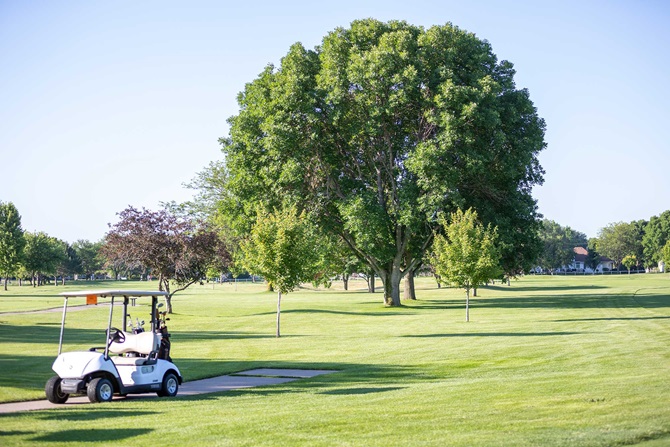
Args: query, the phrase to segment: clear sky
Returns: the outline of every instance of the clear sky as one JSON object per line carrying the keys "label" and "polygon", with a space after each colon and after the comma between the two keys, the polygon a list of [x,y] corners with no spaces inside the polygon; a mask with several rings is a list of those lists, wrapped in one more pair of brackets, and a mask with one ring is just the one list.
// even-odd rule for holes
{"label": "clear sky", "polygon": [[277,64],[297,40],[310,49],[319,44],[325,34],[358,18],[401,19],[423,27],[450,22],[489,41],[498,57],[514,63],[518,88],[528,88],[540,115],[547,121],[546,148],[539,158],[546,172],[544,185],[533,190],[544,216],[594,237],[607,223],[647,219],[669,208],[670,161],[670,2],[659,0],[562,1],[340,0],[332,2],[285,1],[66,1],[0,0],[0,201],[12,201],[19,210],[25,231],[42,231],[72,243],[78,239],[100,240],[121,211],[129,205],[157,210],[160,202],[189,200],[193,192],[182,187],[211,161],[222,157],[217,139],[228,134],[226,119],[237,112],[236,95],[270,63]]}

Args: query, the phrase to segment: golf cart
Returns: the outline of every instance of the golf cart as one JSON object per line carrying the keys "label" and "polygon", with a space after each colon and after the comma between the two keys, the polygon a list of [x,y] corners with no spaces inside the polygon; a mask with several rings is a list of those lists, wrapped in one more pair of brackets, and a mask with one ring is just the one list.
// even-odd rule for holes
{"label": "golf cart", "polygon": [[[165,316],[166,312],[159,312],[158,297],[168,295],[164,292],[152,291],[103,290],[97,291],[66,292],[59,294],[65,298],[61,326],[58,355],[52,367],[57,374],[46,383],[45,391],[48,400],[53,403],[64,404],[71,394],[86,394],[91,402],[103,402],[110,401],[115,393],[124,396],[128,394],[156,393],[160,396],[175,396],[182,381],[182,376],[170,357],[170,345]],[[68,303],[68,299],[75,297],[86,297],[87,304],[97,304],[99,298],[110,298],[109,313],[105,345],[91,348],[87,351],[70,352],[62,353],[64,329]],[[135,300],[146,297],[151,298],[151,330],[145,332],[139,319],[136,326],[128,325],[128,304],[135,305]],[[123,311],[122,330],[112,326],[115,298],[123,298]],[[131,331],[125,331],[129,326]]]}

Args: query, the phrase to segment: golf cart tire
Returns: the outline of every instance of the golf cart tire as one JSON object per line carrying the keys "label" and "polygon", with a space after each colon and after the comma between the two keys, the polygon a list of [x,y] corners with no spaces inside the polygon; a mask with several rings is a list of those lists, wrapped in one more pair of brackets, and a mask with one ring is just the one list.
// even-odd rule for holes
{"label": "golf cart tire", "polygon": [[160,397],[172,397],[176,396],[178,391],[179,385],[179,381],[177,376],[172,372],[167,372],[164,377],[161,385],[161,389],[156,393]]}
{"label": "golf cart tire", "polygon": [[69,394],[63,393],[61,389],[61,378],[58,376],[52,376],[47,382],[45,387],[45,391],[48,401],[52,403],[58,404],[62,404],[66,402],[69,398]]}
{"label": "golf cart tire", "polygon": [[101,377],[91,380],[87,386],[87,395],[90,401],[94,403],[99,402],[107,402],[111,401],[113,397],[114,389],[112,383],[108,379]]}

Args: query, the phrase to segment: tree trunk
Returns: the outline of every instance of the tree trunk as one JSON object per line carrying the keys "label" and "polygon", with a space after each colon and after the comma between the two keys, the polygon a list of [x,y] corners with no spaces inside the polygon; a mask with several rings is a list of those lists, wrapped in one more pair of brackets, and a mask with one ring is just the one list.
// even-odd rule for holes
{"label": "tree trunk", "polygon": [[367,285],[368,283],[368,292],[371,293],[375,293],[375,276],[374,272],[373,272],[368,275]]}
{"label": "tree trunk", "polygon": [[405,277],[404,283],[403,300],[416,300],[415,286],[414,281],[414,272],[410,270]]}
{"label": "tree trunk", "polygon": [[165,298],[166,306],[166,310],[168,314],[172,314],[173,312],[173,308],[171,299],[172,297],[171,295],[167,295]]}
{"label": "tree trunk", "polygon": [[166,307],[166,311],[169,315],[173,313],[173,308],[171,299],[173,294],[170,291],[170,287],[169,280],[165,280],[161,274],[159,277],[159,291],[164,291],[168,293],[165,297]]}
{"label": "tree trunk", "polygon": [[473,288],[473,297],[477,297],[477,288],[475,288],[477,287]]}
{"label": "tree trunk", "polygon": [[278,293],[277,309],[276,330],[276,337],[279,338],[280,336],[280,326],[281,306],[281,297],[282,295],[280,290]]}
{"label": "tree trunk", "polygon": [[402,275],[399,268],[394,268],[390,271],[384,271],[379,273],[382,280],[384,288],[384,304],[390,307],[401,306],[400,297],[400,282],[402,278]]}
{"label": "tree trunk", "polygon": [[346,292],[348,289],[348,282],[349,278],[348,274],[344,273],[342,277],[343,279],[343,287]]}
{"label": "tree trunk", "polygon": [[469,322],[469,295],[470,289],[468,288],[466,288],[466,322]]}
{"label": "tree trunk", "polygon": [[7,275],[5,275],[4,282],[4,290],[7,291],[8,289],[8,280]]}

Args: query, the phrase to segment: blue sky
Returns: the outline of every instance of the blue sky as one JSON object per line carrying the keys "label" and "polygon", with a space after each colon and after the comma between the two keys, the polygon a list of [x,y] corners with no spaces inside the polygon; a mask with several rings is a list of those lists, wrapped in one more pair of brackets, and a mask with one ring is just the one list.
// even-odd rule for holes
{"label": "blue sky", "polygon": [[321,4],[313,1],[247,2],[203,1],[60,1],[0,0],[0,200],[13,202],[21,213],[24,230],[41,231],[73,243],[76,239],[100,240],[118,213],[129,205],[158,209],[160,201],[186,201],[193,193],[182,186],[212,160],[222,158],[217,139],[228,134],[226,119],[237,112],[236,95],[270,63],[276,64],[297,40],[313,49],[330,30],[359,18],[400,19],[425,27],[450,22],[489,41],[498,57],[514,63],[518,88],[528,88],[540,115],[546,120],[548,148],[539,156],[546,173],[544,185],[533,190],[544,216],[594,237],[607,223],[647,219],[668,209],[670,146],[667,136],[670,120],[670,5],[664,1],[427,1],[340,1]]}

